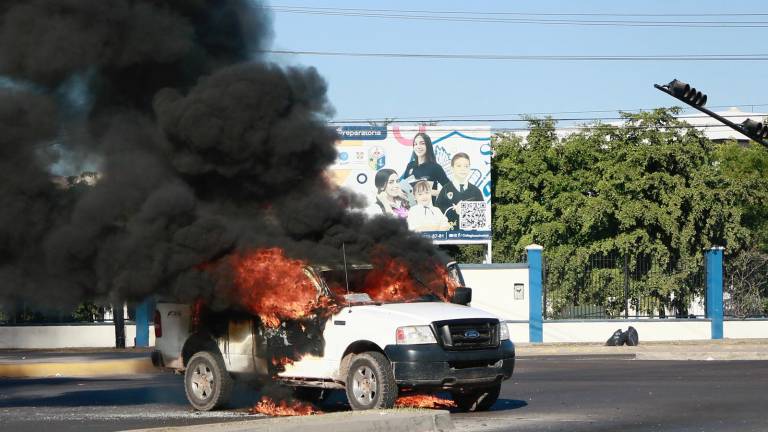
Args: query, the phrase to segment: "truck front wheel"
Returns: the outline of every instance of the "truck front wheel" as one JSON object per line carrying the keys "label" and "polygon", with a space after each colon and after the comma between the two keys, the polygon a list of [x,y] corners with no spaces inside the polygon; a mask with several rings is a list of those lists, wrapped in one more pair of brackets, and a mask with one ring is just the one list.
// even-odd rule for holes
{"label": "truck front wheel", "polygon": [[462,391],[453,391],[452,394],[453,399],[459,409],[464,412],[487,411],[497,400],[500,394],[501,382],[491,386],[478,389],[469,389]]}
{"label": "truck front wheel", "polygon": [[378,352],[367,352],[357,355],[351,360],[346,380],[346,393],[352,410],[361,410],[391,408],[394,406],[398,391],[391,364],[385,356]]}
{"label": "truck front wheel", "polygon": [[224,364],[223,360],[219,354],[206,351],[202,351],[193,355],[188,363],[185,373],[185,392],[188,400],[195,409],[201,411],[207,411],[222,407],[229,399],[233,385],[232,379]]}

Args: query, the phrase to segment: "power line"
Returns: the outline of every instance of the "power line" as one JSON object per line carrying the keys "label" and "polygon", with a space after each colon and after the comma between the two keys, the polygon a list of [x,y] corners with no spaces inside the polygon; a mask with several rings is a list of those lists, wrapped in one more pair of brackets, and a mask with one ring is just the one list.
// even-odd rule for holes
{"label": "power line", "polygon": [[667,55],[516,55],[494,54],[460,54],[426,53],[371,52],[323,51],[291,50],[262,50],[261,53],[300,55],[358,57],[387,58],[407,58],[453,60],[502,60],[525,61],[763,61],[768,60],[768,54],[689,54]]}
{"label": "power line", "polygon": [[514,12],[496,11],[488,12],[447,10],[424,10],[390,9],[350,8],[328,7],[317,7],[282,5],[273,5],[268,9],[305,9],[312,10],[345,11],[382,12],[417,13],[442,14],[492,15],[536,16],[613,16],[636,17],[692,17],[737,16],[768,16],[768,13],[734,13],[730,12],[716,13],[688,13],[684,14],[666,13],[556,13],[526,12]]}
{"label": "power line", "polygon": [[[388,117],[398,122],[403,122],[402,118],[413,119],[408,121],[416,122],[421,121],[451,121],[455,119],[469,119],[466,121],[479,121],[480,118],[523,116],[547,116],[565,114],[578,114],[609,113],[624,112],[629,113],[647,111],[651,111],[655,108],[637,108],[633,109],[615,109],[593,110],[574,111],[540,112],[507,113],[487,114],[473,114],[447,115],[397,116]],[[735,104],[712,106],[707,107],[712,109],[736,107],[755,107],[768,106],[768,103],[764,104]],[[353,118],[342,120],[338,120],[338,122],[365,122],[376,121],[381,122],[387,119],[370,118]],[[706,115],[690,115],[680,114],[686,118],[706,118]],[[725,115],[722,117],[738,117],[751,114],[745,111],[745,115]],[[594,120],[607,119],[602,117],[591,117],[590,120]]]}
{"label": "power line", "polygon": [[[488,123],[496,123],[517,122],[522,123],[529,122],[529,119],[521,118],[492,119],[484,118],[451,118],[447,119],[431,118],[426,121],[439,122],[454,122],[463,123],[467,122]],[[623,117],[584,117],[580,118],[541,118],[541,120],[549,120],[557,122],[578,121],[586,122],[613,121],[628,120]],[[357,120],[346,119],[332,121],[328,122],[334,124],[348,123],[367,124],[371,122],[384,122],[384,119],[359,119]],[[394,123],[415,123],[424,122],[424,119],[408,118],[402,119],[395,119]],[[682,120],[700,118],[709,118],[705,115],[700,116],[689,116],[678,118]],[[744,115],[721,116],[727,118],[734,118],[749,117]],[[720,127],[728,127],[724,125],[713,125]]]}
{"label": "power line", "polygon": [[[662,130],[693,129],[699,130],[703,129],[724,128],[733,133],[736,132],[724,125],[666,125],[662,126],[656,125],[630,125],[596,124],[594,125],[582,125],[556,129],[564,132],[597,130],[600,127],[606,127],[624,130]],[[491,128],[491,133],[506,132],[525,132],[531,129],[527,127],[495,127]],[[456,130],[455,128],[449,128],[441,129],[442,126],[434,126],[427,130],[428,133],[435,132],[452,132]],[[341,125],[331,121],[326,123],[335,127]]]}
{"label": "power line", "polygon": [[539,18],[513,18],[493,16],[475,16],[441,15],[418,13],[403,13],[377,12],[373,10],[357,9],[359,10],[305,8],[301,7],[271,7],[273,11],[281,13],[302,14],[322,16],[336,16],[407,20],[467,22],[517,24],[565,25],[592,26],[637,27],[724,28],[761,28],[768,27],[768,21],[660,21],[638,20],[583,20]]}
{"label": "power line", "polygon": [[[455,122],[476,122],[489,123],[512,122],[528,122],[528,119],[514,119],[510,118],[502,119],[474,118],[460,118],[440,119],[432,118],[427,121],[440,122],[450,121]],[[623,117],[586,117],[584,118],[545,118],[546,120],[550,120],[558,122],[575,121],[612,121],[627,120]],[[343,120],[333,121],[333,123],[368,123],[371,121],[376,121],[378,120],[361,120]],[[397,122],[410,123],[419,122],[423,122],[425,119],[396,119]],[[686,117],[682,119],[699,118],[705,118],[708,116],[699,116],[695,117]],[[724,117],[747,117],[743,115],[739,115],[737,116],[721,116]],[[378,121],[383,121],[380,118]]]}

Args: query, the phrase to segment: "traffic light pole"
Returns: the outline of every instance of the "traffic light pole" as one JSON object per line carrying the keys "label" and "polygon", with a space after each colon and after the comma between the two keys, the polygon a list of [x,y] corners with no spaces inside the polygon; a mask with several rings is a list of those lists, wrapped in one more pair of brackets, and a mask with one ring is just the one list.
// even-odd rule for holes
{"label": "traffic light pole", "polygon": [[764,147],[768,148],[768,143],[763,138],[748,130],[742,124],[737,124],[709,110],[702,105],[695,104],[690,101],[676,95],[670,90],[668,86],[662,86],[654,83],[655,88],[675,98],[700,111],[715,119],[764,146]]}

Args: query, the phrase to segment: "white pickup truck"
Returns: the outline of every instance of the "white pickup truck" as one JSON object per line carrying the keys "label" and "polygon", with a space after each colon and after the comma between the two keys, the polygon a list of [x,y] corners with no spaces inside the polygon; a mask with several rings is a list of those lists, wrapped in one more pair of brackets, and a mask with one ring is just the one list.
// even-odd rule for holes
{"label": "white pickup truck", "polygon": [[[347,304],[327,319],[319,319],[313,324],[296,326],[286,322],[276,329],[264,327],[258,317],[240,312],[209,313],[204,326],[190,304],[158,303],[155,314],[156,349],[152,355],[154,365],[185,373],[185,391],[190,404],[197,410],[211,410],[226,404],[232,385],[232,378],[243,374],[270,377],[295,387],[305,395],[321,394],[323,389],[345,389],[351,407],[356,410],[393,407],[399,392],[449,390],[459,410],[486,411],[498,398],[502,381],[510,378],[514,370],[515,348],[509,337],[507,325],[492,314],[466,306],[471,300],[471,289],[459,287],[450,304],[435,297],[407,303],[374,303],[366,293],[353,293],[357,283],[371,267],[356,266],[347,270],[307,265],[305,273],[317,287],[318,296],[330,296],[327,282],[343,274],[351,292],[346,296]],[[291,364],[275,365],[275,352],[295,353],[297,348],[306,354]],[[463,286],[459,267],[451,263],[448,271]]]}

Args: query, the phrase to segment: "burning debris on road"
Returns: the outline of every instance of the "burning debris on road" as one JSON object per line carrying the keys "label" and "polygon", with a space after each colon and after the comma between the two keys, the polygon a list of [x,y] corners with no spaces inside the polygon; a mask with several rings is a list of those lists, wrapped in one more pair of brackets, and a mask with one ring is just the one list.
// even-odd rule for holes
{"label": "burning debris on road", "polygon": [[[289,398],[285,399],[278,399],[266,396],[263,396],[259,402],[248,411],[252,414],[262,414],[272,416],[302,416],[323,414],[324,412],[313,405],[312,404]],[[447,409],[456,408],[456,404],[453,400],[441,398],[437,396],[428,394],[412,394],[398,397],[395,403],[395,407],[400,408],[443,409]]]}
{"label": "burning debris on road", "polygon": [[322,414],[324,413],[310,404],[298,401],[289,402],[284,400],[276,401],[269,397],[263,396],[259,402],[249,411],[252,414],[262,414],[272,416],[301,416]]}
{"label": "burning debris on road", "polygon": [[440,409],[446,409],[455,408],[456,404],[453,400],[440,398],[434,395],[419,394],[399,396],[394,405],[399,408],[417,408]]}

